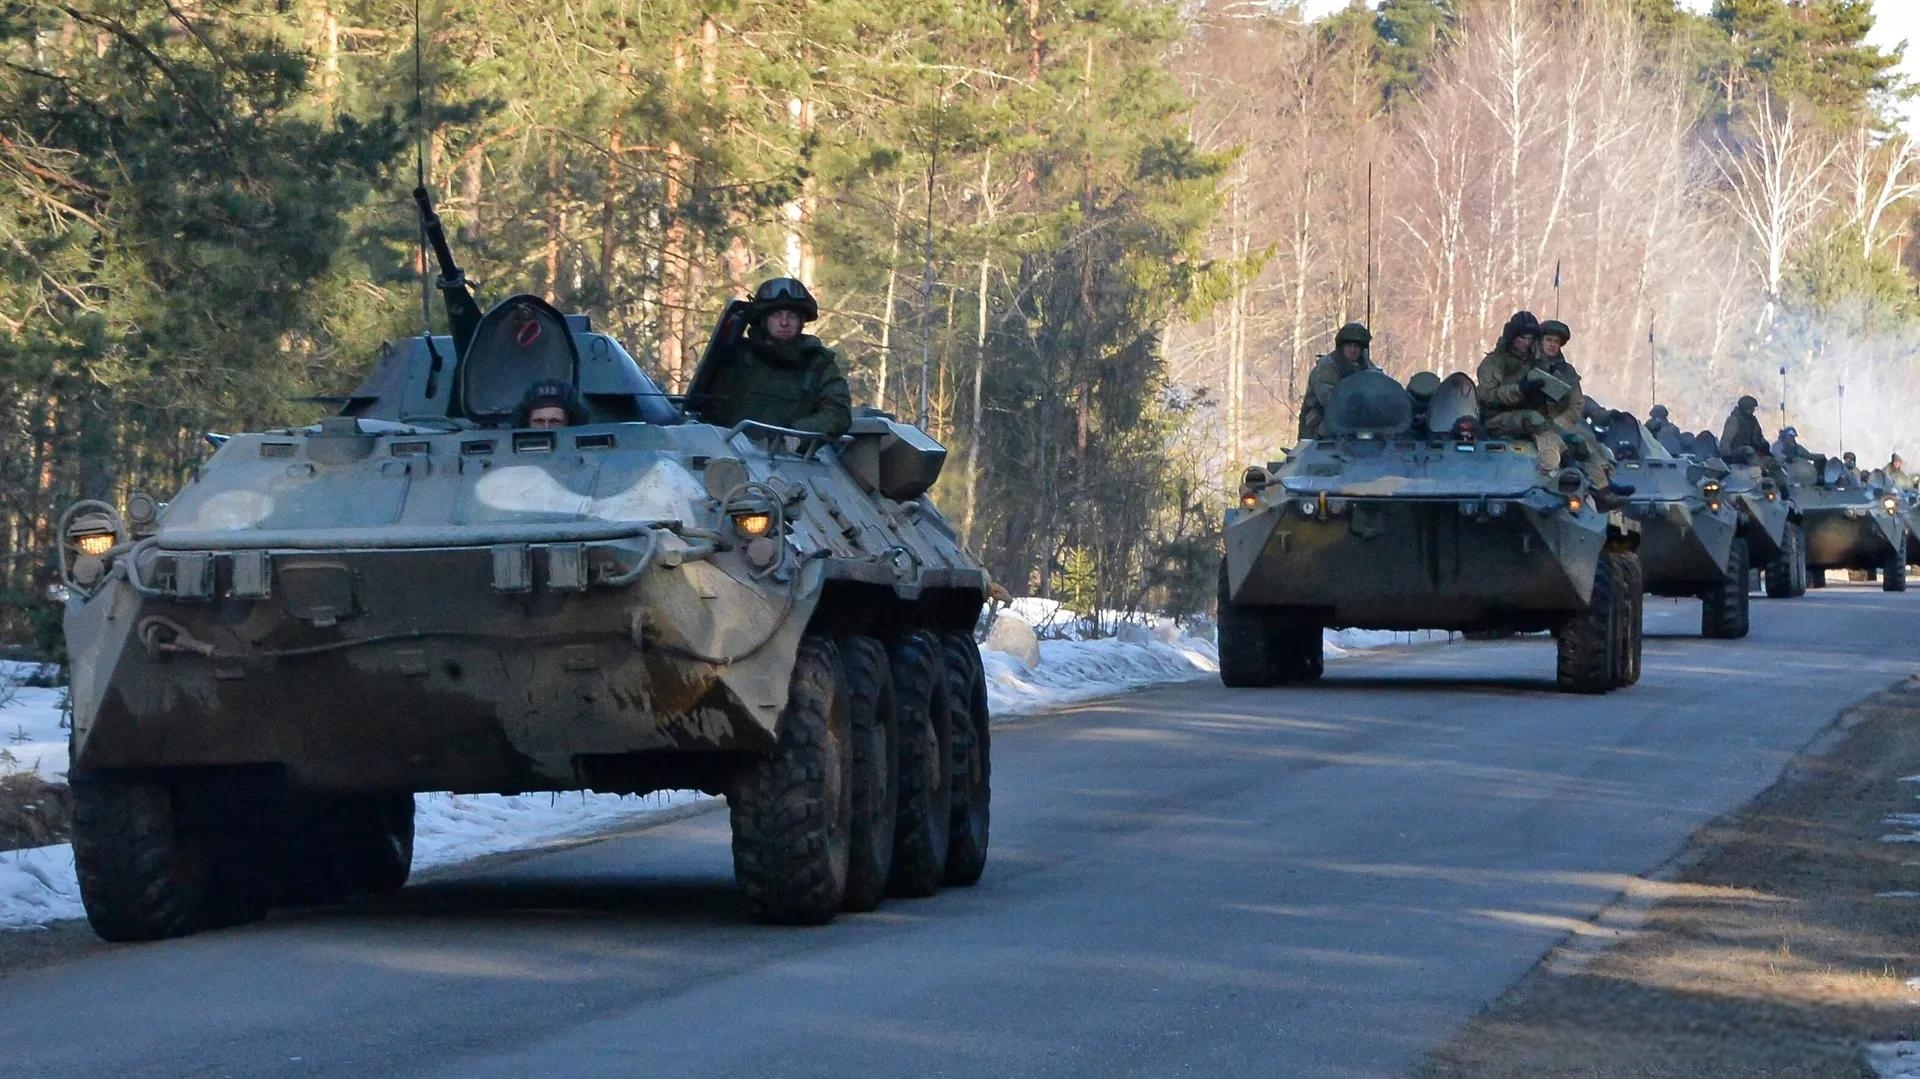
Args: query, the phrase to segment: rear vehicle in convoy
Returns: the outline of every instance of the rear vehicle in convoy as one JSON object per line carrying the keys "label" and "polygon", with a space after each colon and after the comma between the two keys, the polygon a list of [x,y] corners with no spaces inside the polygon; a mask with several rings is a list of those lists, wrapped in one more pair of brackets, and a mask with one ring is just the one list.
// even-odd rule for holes
{"label": "rear vehicle in convoy", "polygon": [[1567,692],[1598,693],[1634,683],[1639,674],[1641,591],[1638,525],[1619,513],[1597,510],[1586,477],[1575,468],[1544,472],[1532,442],[1481,439],[1472,379],[1457,373],[1443,382],[1416,375],[1412,392],[1377,370],[1342,380],[1327,419],[1331,437],[1303,442],[1278,462],[1246,469],[1237,504],[1227,515],[1219,581],[1221,677],[1228,686],[1267,686],[1314,680],[1323,672],[1323,631],[1328,628],[1439,629],[1475,632],[1552,631],[1558,645],[1557,684]]}
{"label": "rear vehicle in convoy", "polygon": [[1800,507],[1805,523],[1809,587],[1824,587],[1829,570],[1853,570],[1879,574],[1884,591],[1905,591],[1907,583],[1906,505],[1893,490],[1850,479],[1837,462],[1830,462],[1825,476],[1816,477],[1814,463],[1800,459],[1787,465],[1790,497]]}
{"label": "rear vehicle in convoy", "polygon": [[[990,752],[985,680],[971,632],[989,582],[927,495],[946,453],[922,432],[878,413],[861,416],[846,439],[742,423],[728,430],[701,424],[660,392],[617,341],[530,295],[508,298],[450,337],[416,337],[389,348],[335,416],[314,425],[229,437],[170,503],[80,504],[62,524],[73,707],[71,764],[76,868],[89,920],[109,940],[151,939],[257,918],[271,907],[397,890],[409,876],[415,792],[646,791],[693,788],[728,797],[735,871],[751,914],[769,922],[806,923],[979,879],[988,847]],[[562,429],[513,428],[508,417],[528,383],[549,378],[578,385],[590,415]],[[473,302],[440,239],[449,305]]]}

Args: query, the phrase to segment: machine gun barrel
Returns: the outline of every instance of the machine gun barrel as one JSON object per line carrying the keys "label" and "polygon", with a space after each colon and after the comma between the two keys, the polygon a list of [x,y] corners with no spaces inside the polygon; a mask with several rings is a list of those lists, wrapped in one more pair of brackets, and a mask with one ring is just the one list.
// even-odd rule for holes
{"label": "machine gun barrel", "polygon": [[425,187],[416,187],[412,193],[419,211],[424,234],[435,255],[443,281],[456,282],[463,280],[463,273],[456,264],[446,237],[444,227],[432,204],[430,195]]}
{"label": "machine gun barrel", "polygon": [[481,313],[461,269],[456,264],[448,242],[443,224],[434,209],[428,192],[424,186],[415,188],[413,196],[420,214],[423,233],[427,242],[432,248],[441,273],[437,285],[447,309],[453,339],[457,355],[463,357],[481,318]]}

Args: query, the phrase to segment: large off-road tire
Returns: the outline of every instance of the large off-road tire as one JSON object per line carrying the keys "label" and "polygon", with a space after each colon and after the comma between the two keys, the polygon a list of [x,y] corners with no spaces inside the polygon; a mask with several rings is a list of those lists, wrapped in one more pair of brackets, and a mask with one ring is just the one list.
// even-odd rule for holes
{"label": "large off-road tire", "polygon": [[185,935],[200,927],[210,877],[211,860],[206,844],[191,833],[176,805],[173,786],[164,780],[76,772],[69,778],[72,801],[72,847],[81,896],[90,925],[101,938],[115,942],[157,940]]}
{"label": "large off-road tire", "polygon": [[887,885],[888,895],[923,898],[938,893],[944,876],[951,835],[953,759],[948,688],[943,650],[932,635],[908,632],[888,641],[896,704],[898,753],[894,850]]}
{"label": "large off-road tire", "polygon": [[965,632],[948,632],[942,638],[953,752],[953,773],[949,844],[942,881],[947,885],[968,886],[978,882],[986,865],[989,839],[991,758],[990,721],[983,665],[974,639]]}
{"label": "large off-road tire", "polygon": [[1305,683],[1318,680],[1324,673],[1324,628],[1317,620],[1298,610],[1290,610],[1279,620],[1282,628],[1278,638],[1284,644],[1284,660],[1290,673],[1290,681]]}
{"label": "large off-road tire", "polygon": [[1770,598],[1792,598],[1803,593],[1805,586],[1805,541],[1803,527],[1797,522],[1789,521],[1785,527],[1779,552],[1763,571],[1765,594]]}
{"label": "large off-road tire", "polygon": [[1886,592],[1904,592],[1907,588],[1908,569],[1903,548],[1891,555],[1882,572],[1882,589]]}
{"label": "large off-road tire", "polygon": [[1702,636],[1709,639],[1741,639],[1748,635],[1750,603],[1747,585],[1750,554],[1744,538],[1738,538],[1732,546],[1726,579],[1708,589],[1702,598]]}
{"label": "large off-road tire", "polygon": [[1237,604],[1230,600],[1227,563],[1223,558],[1219,568],[1218,591],[1218,647],[1220,676],[1224,685],[1231,688],[1262,688],[1276,686],[1286,681],[1291,671],[1273,619],[1267,609],[1256,606]]}
{"label": "large off-road tire", "polygon": [[1616,627],[1616,641],[1613,665],[1616,687],[1633,686],[1639,679],[1643,632],[1644,572],[1636,554],[1626,551],[1609,552],[1605,557],[1612,559],[1618,585],[1616,592],[1624,609]]}
{"label": "large off-road tire", "polygon": [[1822,568],[1808,567],[1806,586],[1810,589],[1823,589],[1827,587],[1826,569]]}
{"label": "large off-road tire", "polygon": [[355,796],[353,806],[355,826],[339,834],[341,860],[351,893],[377,896],[392,894],[404,887],[410,875],[415,835],[415,799],[410,792],[401,791]]}
{"label": "large off-road tire", "polygon": [[744,769],[729,791],[734,868],[750,913],[758,920],[781,924],[825,924],[840,910],[845,896],[852,820],[852,753],[848,698],[839,651],[832,638],[810,633],[802,639],[790,679],[787,703],[780,717],[775,751]]}
{"label": "large off-road tire", "polygon": [[402,889],[410,874],[414,837],[414,798],[408,791],[344,795],[294,795],[278,805],[281,827],[268,861],[278,864],[276,903],[309,906],[340,903],[355,895],[386,895]]}
{"label": "large off-road tire", "polygon": [[896,700],[890,662],[885,646],[873,637],[855,636],[843,639],[841,651],[850,706],[853,759],[853,809],[844,910],[862,912],[877,909],[885,892],[893,860],[896,824],[896,795],[898,767]]}
{"label": "large off-road tire", "polygon": [[1593,694],[1604,693],[1616,686],[1622,674],[1618,659],[1621,643],[1621,619],[1630,605],[1623,602],[1622,587],[1625,583],[1619,580],[1619,560],[1604,552],[1597,562],[1589,609],[1566,618],[1557,629],[1557,683],[1560,691]]}

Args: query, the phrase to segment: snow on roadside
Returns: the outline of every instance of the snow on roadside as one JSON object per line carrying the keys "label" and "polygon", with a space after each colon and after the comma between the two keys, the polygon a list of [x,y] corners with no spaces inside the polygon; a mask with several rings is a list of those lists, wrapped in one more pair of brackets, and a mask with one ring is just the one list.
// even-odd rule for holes
{"label": "snow on roadside", "polygon": [[1043,640],[1039,643],[1041,663],[1031,670],[1013,656],[997,651],[983,651],[991,713],[996,717],[1025,716],[1142,687],[1211,677],[1219,668],[1214,643],[1186,636],[1173,645],[1156,640],[1135,644],[1110,638],[1090,641]]}
{"label": "snow on roadside", "polygon": [[1869,1044],[1864,1051],[1865,1062],[1878,1079],[1920,1079],[1920,1042],[1910,1041]]}
{"label": "snow on roadside", "polygon": [[[715,799],[697,792],[675,791],[640,797],[581,793],[519,796],[430,794],[416,795],[415,872],[567,839],[589,836],[616,826],[628,826],[672,818]],[[64,844],[0,853],[0,930],[36,929],[56,920],[84,918],[70,845]]]}
{"label": "snow on roadside", "polygon": [[40,665],[0,660],[0,772],[35,771],[48,780],[64,779],[67,765],[67,733],[62,725],[67,689],[33,687],[18,683],[41,672]]}

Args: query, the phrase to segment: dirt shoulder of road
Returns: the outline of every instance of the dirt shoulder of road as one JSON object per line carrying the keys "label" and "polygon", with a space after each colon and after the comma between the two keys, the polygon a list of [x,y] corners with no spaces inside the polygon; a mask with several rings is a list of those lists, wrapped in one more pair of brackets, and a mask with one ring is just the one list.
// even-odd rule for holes
{"label": "dirt shoulder of road", "polygon": [[1860,1077],[1874,1074],[1862,1061],[1866,1044],[1920,1038],[1920,992],[1906,983],[1920,972],[1920,784],[1905,777],[1920,777],[1920,677],[1852,707],[1755,801],[1698,832],[1665,870],[1633,888],[1586,933],[1577,933],[1482,1015],[1461,1029],[1413,1073],[1421,1079],[1559,1076],[1608,1077]]}

